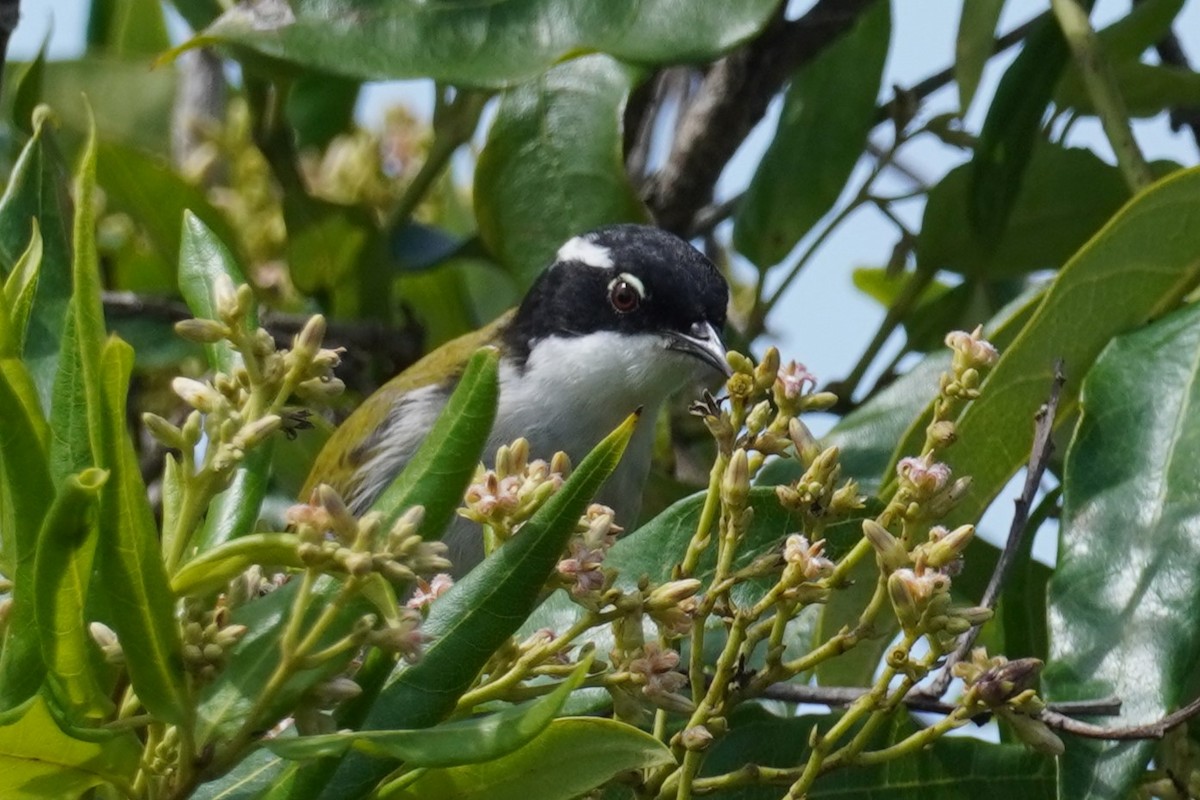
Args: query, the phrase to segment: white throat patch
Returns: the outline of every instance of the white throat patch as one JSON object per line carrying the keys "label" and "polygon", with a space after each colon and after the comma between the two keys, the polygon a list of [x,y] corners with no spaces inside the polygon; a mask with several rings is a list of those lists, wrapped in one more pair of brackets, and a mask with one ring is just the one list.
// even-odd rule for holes
{"label": "white throat patch", "polygon": [[614,263],[610,250],[581,236],[577,236],[570,239],[559,248],[556,255],[557,261],[576,261],[600,269],[613,269]]}

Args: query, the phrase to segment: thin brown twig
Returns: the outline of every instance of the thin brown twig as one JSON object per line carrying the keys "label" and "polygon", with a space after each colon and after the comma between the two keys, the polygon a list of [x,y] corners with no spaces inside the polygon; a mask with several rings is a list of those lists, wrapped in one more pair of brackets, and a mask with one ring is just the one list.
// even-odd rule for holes
{"label": "thin brown twig", "polygon": [[[1055,362],[1054,375],[1048,398],[1035,415],[1035,432],[1024,485],[1020,496],[1014,500],[1015,510],[1006,543],[979,604],[993,610],[1011,569],[1025,533],[1031,508],[1046,468],[1054,450],[1052,434],[1065,377],[1063,373],[1063,363],[1061,359]],[[953,666],[967,656],[977,639],[980,628],[975,626],[962,636],[955,650],[948,656],[940,673],[923,692],[926,697],[940,698],[949,686]]]}
{"label": "thin brown twig", "polygon": [[1155,721],[1138,725],[1126,726],[1103,726],[1082,722],[1049,707],[1041,715],[1041,720],[1050,727],[1085,738],[1108,740],[1134,740],[1161,739],[1170,730],[1186,723],[1200,715],[1200,696],[1182,708]]}
{"label": "thin brown twig", "polygon": [[[849,705],[872,690],[866,687],[839,687],[817,686],[779,682],[768,687],[760,696],[764,698],[799,703],[808,703],[840,707]],[[1092,700],[1076,701],[1048,704],[1048,708],[1058,715],[1081,716],[1117,716],[1121,709],[1121,702],[1116,696]],[[949,714],[956,708],[955,704],[931,698],[917,692],[912,692],[901,701],[909,710],[942,714]]]}
{"label": "thin brown twig", "polygon": [[[400,327],[374,322],[327,321],[326,341],[332,346],[344,346],[351,349],[384,356],[399,369],[414,362],[422,354],[423,336],[418,327],[412,324]],[[194,315],[184,303],[170,298],[143,295],[126,291],[103,291],[102,298],[105,314],[111,318],[151,318],[171,323],[190,318]],[[273,335],[281,345],[288,346],[290,338],[300,332],[308,320],[310,315],[268,311],[260,313],[260,324]]]}

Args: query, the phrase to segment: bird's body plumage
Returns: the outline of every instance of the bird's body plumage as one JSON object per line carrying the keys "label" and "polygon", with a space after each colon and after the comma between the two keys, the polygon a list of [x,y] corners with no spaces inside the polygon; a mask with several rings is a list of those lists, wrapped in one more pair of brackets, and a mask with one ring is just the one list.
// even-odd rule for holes
{"label": "bird's body plumage", "polygon": [[[539,278],[519,308],[482,329],[445,344],[390,381],[364,402],[333,435],[314,464],[304,496],[318,483],[329,483],[340,492],[354,512],[363,513],[410,459],[445,404],[473,351],[490,343],[501,349],[499,407],[484,456],[487,461],[499,446],[524,436],[534,457],[547,459],[561,449],[577,464],[597,442],[640,406],[650,421],[671,392],[715,366],[723,353],[717,332],[723,321],[728,289],[714,266],[687,244],[660,231],[639,226],[616,226],[568,241],[554,264]],[[618,522],[629,526],[635,522],[649,465],[654,425],[640,425],[620,465],[597,499],[616,509]],[[458,571],[468,569],[482,557],[482,541],[477,525],[459,519],[445,537]],[[643,304],[655,317],[636,315]],[[635,309],[619,308],[632,298]]]}

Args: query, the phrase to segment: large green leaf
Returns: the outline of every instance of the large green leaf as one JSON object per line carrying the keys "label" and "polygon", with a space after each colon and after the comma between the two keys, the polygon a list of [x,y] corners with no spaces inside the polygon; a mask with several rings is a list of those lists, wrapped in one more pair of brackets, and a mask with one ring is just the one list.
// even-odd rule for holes
{"label": "large green leaf", "polygon": [[157,0],[93,0],[90,10],[87,29],[88,50],[100,50],[113,55],[134,60],[139,57],[148,58],[156,55],[170,46],[162,4]]}
{"label": "large green leaf", "polygon": [[[1059,76],[1068,60],[1069,51],[1055,18],[1046,11],[1026,37],[1023,49],[1003,76],[987,113],[970,165],[967,216],[975,236],[986,245],[994,245],[1006,227],[1015,200],[1025,176],[1030,156],[1039,137],[1041,122]],[[1092,2],[1083,3],[1090,9]]]}
{"label": "large green leaf", "polygon": [[44,427],[44,420],[33,418],[12,387],[5,370],[0,370],[0,446],[0,553],[5,574],[13,579],[12,603],[4,630],[3,648],[0,652],[0,719],[5,719],[31,697],[41,685],[44,674],[36,616],[35,562],[38,532],[53,500],[54,490],[46,463],[44,445],[38,434],[38,422]]}
{"label": "large green leaf", "polygon": [[636,79],[636,71],[606,56],[596,55],[565,62],[530,82],[505,92],[476,170],[474,196],[480,234],[490,250],[526,287],[569,237],[602,224],[645,219],[644,211],[627,178],[621,148],[621,124],[627,96]]}
{"label": "large green leaf", "polygon": [[109,623],[119,636],[133,689],[146,708],[160,720],[182,725],[189,723],[190,707],[185,686],[179,626],[174,611],[175,605],[160,552],[157,527],[126,425],[126,402],[134,354],[129,346],[115,338],[108,341],[103,351],[101,398],[104,424],[100,434],[99,461],[111,473],[101,496],[101,534],[96,557],[98,572],[94,583],[112,617]]}
{"label": "large green leaf", "polygon": [[50,115],[40,111],[33,117],[34,131],[13,169],[0,202],[0,268],[7,274],[17,262],[30,241],[33,218],[37,219],[43,242],[43,254],[32,314],[29,321],[24,358],[36,383],[43,409],[49,408],[68,299],[71,293],[71,216],[66,173],[58,147],[51,133]]}
{"label": "large green leaf", "polygon": [[1004,0],[963,0],[956,38],[955,55],[955,79],[958,89],[960,114],[965,115],[970,106],[986,64],[993,54],[994,35],[1004,4]]}
{"label": "large green leaf", "polygon": [[288,6],[239,5],[228,11],[190,43],[194,46],[213,43],[237,44],[304,67],[360,79],[429,78],[457,85],[498,87],[529,79],[569,56],[598,50],[628,62],[657,64],[706,61],[756,34],[778,5],[777,0],[712,0],[699,4],[681,4],[672,0],[610,0],[600,8],[589,0],[495,0],[485,3],[423,3],[416,0],[297,0]]}
{"label": "large green leaf", "polygon": [[352,746],[371,755],[403,760],[408,767],[442,768],[488,761],[504,756],[525,745],[545,730],[558,713],[567,697],[585,678],[593,659],[589,656],[577,666],[573,673],[549,694],[535,702],[510,707],[492,714],[460,720],[422,729],[374,731],[348,731],[325,735],[279,738],[266,742],[267,749],[288,759],[299,760],[344,755]]}
{"label": "large green leaf", "polygon": [[1200,215],[1200,169],[1191,169],[1159,181],[1133,199],[1062,268],[1036,312],[1010,346],[1004,347],[1000,360],[984,386],[983,395],[966,410],[958,424],[958,441],[944,453],[955,474],[973,476],[972,491],[952,514],[951,520],[976,520],[1020,466],[1027,461],[1033,434],[1033,415],[1049,394],[1056,360],[1062,359],[1067,380],[1057,420],[1069,418],[1076,408],[1079,383],[1109,340],[1173,309],[1200,280],[1200,257],[1190,243],[1174,235],[1177,226]]}
{"label": "large green leaf", "polygon": [[100,490],[108,476],[101,470],[91,468],[64,481],[41,529],[35,567],[37,599],[37,619],[43,657],[47,670],[47,685],[60,706],[68,711],[73,720],[98,719],[111,710],[112,703],[101,688],[92,670],[90,652],[94,645],[88,633],[84,615],[99,530],[97,520]]}
{"label": "large green leaf", "polygon": [[[1055,761],[1019,745],[996,745],[965,737],[943,738],[932,746],[877,766],[849,766],[821,777],[805,796],[814,800],[868,797],[874,800],[1009,800],[1014,797],[1023,800],[1054,800]],[[795,767],[807,759],[809,736],[814,727],[827,728],[833,717],[825,716],[779,717],[758,709],[742,708],[731,718],[730,733],[716,744],[707,757],[701,774],[707,777],[729,772],[750,763],[776,767]],[[707,795],[725,800],[775,800],[782,794],[782,787],[743,787]],[[884,746],[917,730],[915,725],[901,717],[868,745],[868,749]]]}
{"label": "large green leaf", "polygon": [[[199,216],[188,210],[183,214],[178,277],[180,290],[191,311],[198,318],[218,320],[216,290],[219,279],[226,278],[235,286],[247,283],[233,255],[222,241]],[[253,530],[267,489],[272,447],[268,442],[251,451],[236,469],[228,487],[211,501],[203,523],[193,540],[193,548],[202,552]],[[210,365],[216,371],[231,375],[242,360],[228,341],[204,345]],[[252,309],[247,312],[247,321],[252,327],[257,325],[257,313]]]}
{"label": "large green leaf", "polygon": [[[203,190],[189,183],[173,170],[165,156],[152,154],[140,149],[113,142],[103,141],[99,144],[97,171],[98,181],[113,209],[124,211],[132,216],[145,232],[161,266],[165,269],[166,283],[173,286],[175,274],[174,264],[179,256],[181,243],[181,223],[185,210],[196,216],[222,241],[233,241],[233,231],[223,217],[209,202]],[[136,276],[140,282],[148,281],[146,276]],[[122,286],[135,291],[139,286]]]}
{"label": "large green leaf", "polygon": [[967,164],[950,171],[930,192],[916,249],[917,262],[925,269],[949,270],[976,277],[992,279],[1059,267],[1077,250],[1126,202],[1130,196],[1118,169],[1105,163],[1090,151],[1042,144],[1033,151],[1024,180],[1013,201],[1007,226],[992,244],[984,244],[972,231],[968,219],[971,167]]}
{"label": "large green leaf", "polygon": [[446,769],[429,770],[401,790],[387,795],[392,800],[460,800],[569,800],[584,794],[625,772],[671,763],[673,758],[669,750],[652,736],[630,725],[609,719],[571,717],[555,720],[544,733],[522,748],[504,757],[480,764]]}
{"label": "large green leaf", "polygon": [[[1064,510],[1058,565],[1050,584],[1051,665],[1044,676],[1051,697],[1069,699],[1114,695],[1122,699],[1121,718],[1111,724],[1128,725],[1156,720],[1190,699],[1185,693],[1200,656],[1200,570],[1200,542],[1194,533],[1200,526],[1200,487],[1195,478],[1200,456],[1200,306],[1192,305],[1146,328],[1114,340],[1087,375],[1081,398],[1082,415],[1065,465]],[[1156,750],[1153,741],[1110,743],[1070,739],[1062,764],[1060,791],[1063,798],[1124,798],[1130,794]]]}
{"label": "large green leaf", "polygon": [[759,164],[735,219],[734,246],[762,270],[782,261],[801,238],[833,207],[860,157],[875,119],[875,107],[888,50],[891,30],[890,2],[881,0],[860,16],[848,31],[795,74],[784,96],[782,113],[775,136]]}
{"label": "large green leaf", "polygon": [[0,795],[7,800],[44,800],[48,798],[75,798],[94,786],[111,783],[125,787],[125,796],[131,796],[132,780],[140,764],[141,748],[135,736],[128,732],[96,741],[85,741],[70,737],[58,727],[42,698],[38,697],[23,716],[12,724],[0,726]]}
{"label": "large green leaf", "polygon": [[[423,727],[435,724],[447,715],[495,649],[515,633],[537,603],[544,584],[588,502],[617,465],[634,430],[636,416],[630,417],[586,456],[556,494],[547,501],[522,528],[521,533],[480,564],[434,604],[422,629],[433,639],[419,663],[397,673],[393,681],[385,687],[362,727],[366,730]],[[389,772],[389,763],[352,753],[345,758],[321,796],[331,798],[360,795]]]}
{"label": "large green leaf", "polygon": [[170,152],[171,111],[174,95],[176,77],[172,70],[151,68],[145,61],[133,61],[107,56],[89,56],[73,60],[49,61],[45,66],[41,101],[49,105],[66,128],[65,133],[81,136],[86,135],[89,125],[89,112],[80,96],[86,96],[95,111],[96,127],[101,139],[165,155]]}

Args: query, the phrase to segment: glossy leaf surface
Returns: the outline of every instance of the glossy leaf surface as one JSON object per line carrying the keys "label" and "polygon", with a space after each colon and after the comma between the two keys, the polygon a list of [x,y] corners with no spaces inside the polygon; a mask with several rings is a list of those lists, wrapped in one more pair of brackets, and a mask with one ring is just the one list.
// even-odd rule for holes
{"label": "glossy leaf surface", "polygon": [[[1058,565],[1049,586],[1051,659],[1044,680],[1054,700],[1114,695],[1122,699],[1121,716],[1107,724],[1130,725],[1155,720],[1191,700],[1187,690],[1200,656],[1200,639],[1194,623],[1200,615],[1200,539],[1200,489],[1195,478],[1200,449],[1200,306],[1192,305],[1150,326],[1112,341],[1087,376],[1082,393],[1082,416],[1065,466],[1063,518]],[[1062,798],[1123,798],[1131,793],[1156,750],[1153,741],[1109,743],[1067,738],[1068,750],[1062,761],[1060,788]]]}
{"label": "glossy leaf surface", "polygon": [[630,725],[610,719],[572,717],[555,720],[544,733],[514,753],[486,763],[427,772],[402,790],[386,795],[392,800],[526,800],[535,797],[539,800],[569,800],[599,786],[621,773],[670,763],[673,759],[668,749],[650,735]]}
{"label": "glossy leaf surface", "polygon": [[610,0],[601,9],[588,0],[495,0],[486,4],[428,4],[410,0],[299,0],[288,5],[240,5],[226,12],[191,44],[225,43],[246,46],[257,52],[320,71],[363,79],[428,77],[457,85],[498,87],[529,79],[570,55],[599,51],[632,63],[676,63],[708,60],[757,32],[777,6],[775,0],[715,0],[695,5],[662,0]]}
{"label": "glossy leaf surface", "polygon": [[625,100],[636,79],[635,70],[608,57],[595,55],[563,63],[531,82],[508,90],[503,96],[476,171],[474,197],[480,233],[489,250],[517,277],[522,286],[528,286],[541,269],[551,262],[558,247],[570,237],[605,223],[642,220],[646,216],[627,178],[622,155],[621,126]]}

